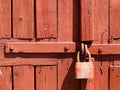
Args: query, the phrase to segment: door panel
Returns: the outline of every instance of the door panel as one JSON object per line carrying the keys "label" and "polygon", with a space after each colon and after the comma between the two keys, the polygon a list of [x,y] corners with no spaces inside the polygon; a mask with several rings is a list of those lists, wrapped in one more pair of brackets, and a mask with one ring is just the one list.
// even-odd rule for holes
{"label": "door panel", "polygon": [[110,69],[110,90],[120,90],[120,66],[111,66]]}
{"label": "door panel", "polygon": [[13,90],[12,87],[12,76],[11,67],[0,67],[0,90]]}
{"label": "door panel", "polygon": [[13,76],[14,90],[34,90],[34,67],[32,66],[14,66],[13,69]]}
{"label": "door panel", "polygon": [[62,42],[66,42],[64,41],[68,42],[73,41],[73,0],[58,0],[58,41]]}
{"label": "door panel", "polygon": [[0,0],[0,38],[11,38],[11,0]]}
{"label": "door panel", "polygon": [[108,44],[109,29],[108,27],[109,25],[109,12],[108,14],[109,10],[109,0],[95,0],[93,1],[94,5],[93,3],[94,7],[93,11],[94,15],[94,39],[93,43],[98,44]]}
{"label": "door panel", "polygon": [[13,0],[12,6],[13,5],[12,7],[14,8],[12,8],[13,12],[12,10],[13,14],[13,37],[16,38],[33,38],[34,36],[34,0]]}
{"label": "door panel", "polygon": [[36,0],[36,12],[37,16],[36,14],[37,18],[36,16],[37,26],[37,32],[36,30],[37,34],[37,38],[56,38],[57,36],[57,1],[55,0],[50,0],[52,1],[48,0]]}
{"label": "door panel", "polygon": [[57,90],[57,67],[55,66],[37,66],[36,69],[36,90]]}
{"label": "door panel", "polygon": [[[120,35],[120,29],[119,31],[120,23],[120,8],[119,10],[120,6],[120,0],[110,0],[110,37],[112,40],[111,44],[112,43],[119,43]],[[115,40],[115,41],[114,42],[114,40]]]}

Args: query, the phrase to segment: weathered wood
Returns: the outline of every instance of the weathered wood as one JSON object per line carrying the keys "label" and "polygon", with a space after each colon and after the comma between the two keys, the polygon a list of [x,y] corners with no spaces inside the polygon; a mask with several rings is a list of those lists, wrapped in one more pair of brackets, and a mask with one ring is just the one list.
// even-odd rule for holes
{"label": "weathered wood", "polygon": [[[75,42],[79,42],[80,40],[80,0],[73,0],[73,41]],[[58,14],[58,16],[59,16],[59,15]]]}
{"label": "weathered wood", "polygon": [[73,0],[58,0],[58,16],[59,14],[58,19],[58,41],[72,41],[73,39]]}
{"label": "weathered wood", "polygon": [[37,15],[37,19],[36,17],[37,25],[37,38],[56,38],[57,36],[57,1],[55,0],[36,0],[36,7],[37,5],[36,9],[37,13],[36,11]]}
{"label": "weathered wood", "polygon": [[120,90],[120,84],[119,86],[120,80],[120,66],[110,66],[110,90]]}
{"label": "weathered wood", "polygon": [[0,38],[11,38],[11,0],[0,0]]}
{"label": "weathered wood", "polygon": [[81,90],[80,87],[81,89],[80,85],[80,81],[76,79],[75,78],[75,69],[74,71],[75,62],[74,64],[75,58],[74,59],[72,58],[68,58],[66,59],[59,59],[58,62],[58,90]]}
{"label": "weathered wood", "polygon": [[36,90],[57,90],[57,69],[56,68],[58,67],[54,66],[37,66],[36,69]]}
{"label": "weathered wood", "polygon": [[119,15],[120,12],[119,8],[120,10],[120,0],[110,0],[110,40],[111,38],[110,42],[113,43],[120,43],[119,38],[120,40],[120,29],[119,31],[120,23],[120,19],[119,21],[120,17],[120,13]]}
{"label": "weathered wood", "polygon": [[14,66],[13,69],[13,74],[14,86],[14,90],[34,90],[34,70],[33,66]]}
{"label": "weathered wood", "polygon": [[18,65],[16,66],[25,65],[57,65],[57,63],[56,59],[48,59],[50,60],[43,58],[45,59],[40,59],[36,58],[38,59],[32,58],[27,59],[29,58],[25,59],[26,58],[17,58],[19,59],[15,58],[11,59],[12,58],[9,59],[1,59],[0,62],[0,66],[14,66]]}
{"label": "weathered wood", "polygon": [[11,43],[7,43],[6,46],[6,53],[62,53],[60,52],[65,53],[71,53],[76,51],[75,43],[69,42],[65,42],[61,43],[63,42],[57,42],[59,43],[55,42],[49,43],[45,43],[37,42],[39,43],[35,42],[9,42]]}
{"label": "weathered wood", "polygon": [[95,90],[94,87],[94,79],[83,79],[85,80],[81,80],[81,90]]}
{"label": "weathered wood", "polygon": [[97,54],[101,55],[103,54],[104,55],[111,54],[109,55],[116,54],[120,54],[120,45],[118,44],[94,44],[90,47],[89,46],[89,50],[91,53],[92,54],[96,55],[94,54],[99,55]]}
{"label": "weathered wood", "polygon": [[95,72],[94,85],[94,90],[109,90],[108,87],[109,83],[108,82],[109,76],[108,71],[109,73],[109,56],[96,56],[95,59]]}
{"label": "weathered wood", "polygon": [[81,41],[90,41],[94,40],[94,26],[93,28],[94,23],[93,20],[94,22],[93,17],[93,0],[81,0],[80,4],[81,4],[80,12],[82,13],[80,15],[81,19],[80,17],[81,23],[80,22],[81,26],[81,31],[80,34],[81,32],[80,36],[81,34],[80,38],[81,36]]}
{"label": "weathered wood", "polygon": [[[5,45],[6,48],[5,49],[6,53],[75,53],[77,48],[78,51],[81,45],[81,43],[65,42],[55,42],[49,43],[45,42],[47,43],[35,42],[10,42],[6,44]],[[91,54],[98,55],[98,54],[100,55],[115,54],[120,54],[120,45],[118,44],[92,44],[90,47],[88,44],[88,48],[91,53]]]}
{"label": "weathered wood", "polygon": [[108,19],[109,15],[109,11],[108,6],[109,8],[109,0],[94,0],[94,43],[103,44],[104,42],[104,44],[108,43],[108,32],[109,34],[108,30],[109,32],[109,26],[108,28],[109,24],[109,19],[108,21],[109,17]]}
{"label": "weathered wood", "polygon": [[33,38],[34,36],[34,0],[13,0],[13,10],[12,8],[13,12],[13,37],[16,38]]}
{"label": "weathered wood", "polygon": [[12,77],[11,68],[9,67],[0,67],[0,90],[13,90],[12,87]]}

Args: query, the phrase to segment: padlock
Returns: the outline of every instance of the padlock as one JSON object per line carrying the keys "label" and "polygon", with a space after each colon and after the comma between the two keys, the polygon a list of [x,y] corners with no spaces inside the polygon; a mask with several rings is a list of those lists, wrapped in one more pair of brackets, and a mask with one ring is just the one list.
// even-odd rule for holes
{"label": "padlock", "polygon": [[75,72],[76,76],[75,74],[76,79],[90,79],[94,78],[94,62],[93,64],[94,59],[93,61],[94,58],[91,58],[91,55],[89,51],[87,50],[88,59],[88,63],[87,61],[85,62],[81,62],[80,59],[80,51],[78,51],[77,56],[77,61],[75,65]]}

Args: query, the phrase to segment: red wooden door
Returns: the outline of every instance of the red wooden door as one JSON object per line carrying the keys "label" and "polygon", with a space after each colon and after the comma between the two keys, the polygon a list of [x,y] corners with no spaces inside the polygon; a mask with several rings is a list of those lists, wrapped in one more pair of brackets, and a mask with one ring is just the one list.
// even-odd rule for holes
{"label": "red wooden door", "polygon": [[[120,49],[119,40],[119,14],[120,0],[0,0],[0,90],[119,90],[119,85],[120,79],[119,81],[120,55],[119,57],[120,52],[119,47]],[[95,78],[92,80],[75,80],[74,67],[76,60],[76,53],[80,48],[81,40],[83,43],[87,43],[89,50],[95,59]]]}
{"label": "red wooden door", "polygon": [[[79,25],[78,21],[74,21],[76,25],[74,29],[75,32],[73,33],[73,17],[77,19],[81,16],[77,15],[79,12],[79,0],[73,2],[73,0],[67,0],[69,1],[61,0],[0,0],[0,55],[0,90],[74,90],[79,90],[80,88],[80,84],[78,80],[75,80],[74,75],[74,66],[76,47],[74,41],[78,41],[79,34],[76,33],[81,31],[78,30]],[[75,16],[73,16],[73,11],[74,13],[75,11]],[[73,8],[75,5],[75,9]]]}

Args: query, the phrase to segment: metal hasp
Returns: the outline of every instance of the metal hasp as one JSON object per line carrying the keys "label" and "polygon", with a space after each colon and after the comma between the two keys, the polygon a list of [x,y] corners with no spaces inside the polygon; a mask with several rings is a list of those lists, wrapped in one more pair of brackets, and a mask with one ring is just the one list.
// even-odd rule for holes
{"label": "metal hasp", "polygon": [[93,20],[94,22],[93,17],[93,0],[80,0],[80,7],[81,5],[80,10],[80,28],[81,26],[80,30],[81,29],[80,33],[81,31],[80,36],[80,40],[83,41],[93,41],[94,39],[94,31],[93,24],[94,26]]}
{"label": "metal hasp", "polygon": [[83,47],[83,45],[84,47],[83,43],[81,47],[82,47],[82,51],[83,50],[84,48],[86,50],[83,51],[82,52],[81,50],[81,54],[82,56],[83,52],[86,52],[84,54],[86,55],[84,55],[85,57],[83,61],[81,61],[80,55],[80,51],[78,51],[77,56],[77,61],[75,65],[75,70],[76,76],[75,74],[77,80],[78,79],[90,79],[94,78],[94,65],[93,61],[94,61],[91,57],[91,53],[89,51],[86,44],[85,47],[86,48]]}

